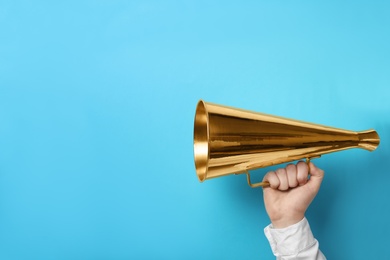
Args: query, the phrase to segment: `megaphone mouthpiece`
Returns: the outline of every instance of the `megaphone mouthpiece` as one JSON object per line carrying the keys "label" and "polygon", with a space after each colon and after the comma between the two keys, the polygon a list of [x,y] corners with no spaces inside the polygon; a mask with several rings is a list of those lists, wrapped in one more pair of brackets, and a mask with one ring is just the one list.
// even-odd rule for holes
{"label": "megaphone mouthpiece", "polygon": [[358,133],[359,139],[360,141],[358,146],[369,151],[374,151],[378,146],[380,142],[380,140],[379,136],[375,130],[366,130],[368,131],[363,131]]}

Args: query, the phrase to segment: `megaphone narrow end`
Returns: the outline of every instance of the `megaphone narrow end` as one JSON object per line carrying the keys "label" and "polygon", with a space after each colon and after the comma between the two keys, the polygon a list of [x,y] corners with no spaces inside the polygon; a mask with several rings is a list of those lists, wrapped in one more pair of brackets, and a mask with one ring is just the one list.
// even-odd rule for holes
{"label": "megaphone narrow end", "polygon": [[207,168],[209,157],[209,144],[208,140],[209,134],[208,115],[205,104],[201,99],[197,105],[194,123],[194,154],[196,173],[200,181],[203,182],[206,178]]}
{"label": "megaphone narrow end", "polygon": [[378,134],[375,130],[366,130],[368,131],[363,131],[358,133],[359,139],[359,147],[370,151],[374,151],[378,146],[380,142],[380,138]]}

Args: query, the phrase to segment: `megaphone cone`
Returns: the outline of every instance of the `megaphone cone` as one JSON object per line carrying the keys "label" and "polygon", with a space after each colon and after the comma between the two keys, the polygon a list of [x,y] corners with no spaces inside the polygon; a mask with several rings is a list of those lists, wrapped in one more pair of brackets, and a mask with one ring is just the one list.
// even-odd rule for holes
{"label": "megaphone cone", "polygon": [[[196,173],[200,181],[232,174],[247,173],[249,170],[304,159],[319,157],[324,154],[352,148],[361,148],[371,151],[375,150],[379,144],[380,138],[375,130],[370,130],[358,132],[346,130],[260,113],[209,103],[200,100],[197,105],[194,126],[194,154]],[[266,184],[251,185],[249,173],[247,182],[253,187],[261,186]]]}

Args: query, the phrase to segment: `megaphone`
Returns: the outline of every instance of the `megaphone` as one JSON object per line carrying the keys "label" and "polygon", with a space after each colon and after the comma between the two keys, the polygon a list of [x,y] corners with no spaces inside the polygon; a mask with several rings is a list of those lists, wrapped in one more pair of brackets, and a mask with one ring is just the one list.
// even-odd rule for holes
{"label": "megaphone", "polygon": [[308,161],[313,158],[317,158],[324,154],[340,151],[352,148],[360,148],[370,151],[375,150],[381,141],[375,130],[370,130],[358,132],[340,129],[266,114],[210,103],[200,100],[197,105],[194,123],[194,156],[196,172],[200,182],[214,178],[228,175],[246,173],[248,184],[252,187],[268,186],[268,182],[251,183],[249,170],[305,159]]}

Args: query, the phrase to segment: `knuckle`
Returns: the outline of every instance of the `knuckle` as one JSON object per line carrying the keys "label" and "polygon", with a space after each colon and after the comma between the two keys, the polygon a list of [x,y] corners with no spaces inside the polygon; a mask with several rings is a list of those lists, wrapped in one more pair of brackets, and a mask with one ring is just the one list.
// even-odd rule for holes
{"label": "knuckle", "polygon": [[277,176],[278,175],[286,175],[286,169],[282,168],[278,169],[276,171]]}
{"label": "knuckle", "polygon": [[297,167],[293,164],[288,164],[286,167],[287,171],[295,170],[296,168]]}

